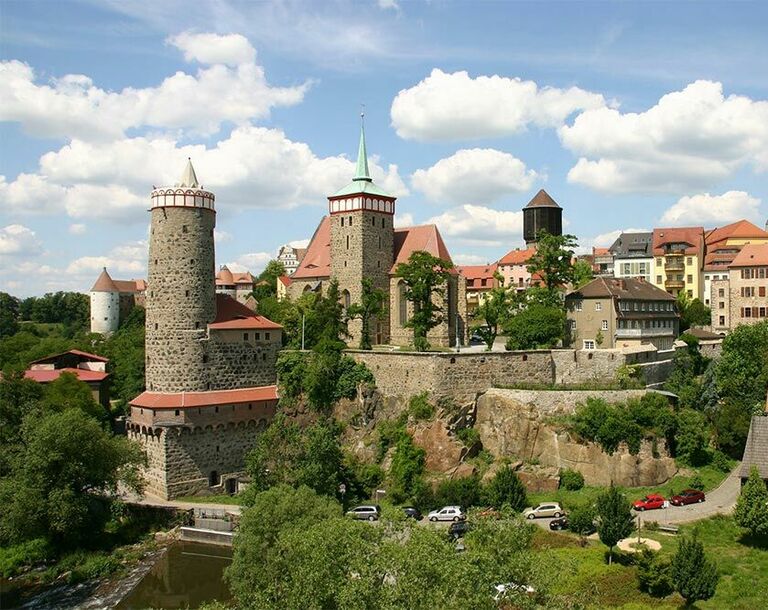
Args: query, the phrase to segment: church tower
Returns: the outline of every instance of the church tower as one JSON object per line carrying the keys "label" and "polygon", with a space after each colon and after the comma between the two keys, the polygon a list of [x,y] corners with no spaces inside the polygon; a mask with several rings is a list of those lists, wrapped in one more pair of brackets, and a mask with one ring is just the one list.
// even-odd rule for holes
{"label": "church tower", "polygon": [[[389,292],[389,273],[394,261],[394,228],[395,198],[376,185],[371,179],[368,164],[364,130],[361,113],[361,128],[356,171],[352,182],[328,198],[330,218],[331,277],[338,280],[342,303],[346,309],[351,303],[360,303],[363,278],[370,278],[374,287]],[[381,321],[371,324],[371,343],[385,343],[389,341],[389,317],[384,315]],[[360,340],[361,321],[355,320],[349,324],[350,345],[356,345]]]}
{"label": "church tower", "polygon": [[552,235],[562,235],[562,209],[550,196],[545,190],[541,189],[525,207],[523,210],[524,220],[523,236],[527,247],[535,247],[538,232],[543,229]]}
{"label": "church tower", "polygon": [[146,389],[151,392],[192,392],[208,390],[206,349],[207,325],[216,319],[214,232],[215,223],[214,194],[201,188],[190,159],[187,164],[179,183],[173,187],[155,188],[151,194],[151,225],[146,296]]}

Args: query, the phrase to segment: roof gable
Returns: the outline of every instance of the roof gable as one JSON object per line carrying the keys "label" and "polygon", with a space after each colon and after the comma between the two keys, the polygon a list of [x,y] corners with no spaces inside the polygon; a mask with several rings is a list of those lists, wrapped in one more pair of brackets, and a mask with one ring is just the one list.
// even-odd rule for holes
{"label": "roof gable", "polygon": [[306,250],[304,257],[296,270],[291,277],[294,280],[308,278],[319,278],[330,277],[330,216],[324,216],[314,233]]}
{"label": "roof gable", "polygon": [[395,229],[394,234],[394,263],[389,273],[394,273],[399,264],[407,262],[412,253],[418,251],[423,251],[452,264],[452,259],[436,225],[431,224]]}

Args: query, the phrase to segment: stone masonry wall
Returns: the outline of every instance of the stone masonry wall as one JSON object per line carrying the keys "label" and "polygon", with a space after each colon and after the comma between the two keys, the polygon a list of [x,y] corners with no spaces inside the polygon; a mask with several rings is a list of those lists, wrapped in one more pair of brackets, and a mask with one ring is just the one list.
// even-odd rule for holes
{"label": "stone masonry wall", "polygon": [[206,209],[169,207],[152,209],[146,300],[146,384],[148,390],[164,392],[201,391],[206,389],[207,381],[202,340],[206,335],[206,325],[215,319],[214,245],[213,232],[215,224],[215,212]]}
{"label": "stone masonry wall", "polygon": [[[259,332],[260,341],[254,339],[254,331],[248,331],[249,341],[243,339],[244,331],[215,331],[211,330],[211,340],[207,342],[208,364],[207,376],[210,390],[221,390],[270,385],[274,385],[276,378],[276,363],[277,353],[281,347],[281,331],[277,330],[270,331],[270,340],[266,340],[264,331]],[[224,334],[234,335],[238,340],[225,340]]]}

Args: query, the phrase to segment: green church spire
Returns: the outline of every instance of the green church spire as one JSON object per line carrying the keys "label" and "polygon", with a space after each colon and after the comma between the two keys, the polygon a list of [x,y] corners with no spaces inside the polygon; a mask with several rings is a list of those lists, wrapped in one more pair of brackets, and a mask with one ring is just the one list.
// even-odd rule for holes
{"label": "green church spire", "polygon": [[369,172],[365,140],[364,125],[364,112],[361,112],[361,128],[357,163],[355,177],[352,179],[356,181],[359,180],[372,181]]}

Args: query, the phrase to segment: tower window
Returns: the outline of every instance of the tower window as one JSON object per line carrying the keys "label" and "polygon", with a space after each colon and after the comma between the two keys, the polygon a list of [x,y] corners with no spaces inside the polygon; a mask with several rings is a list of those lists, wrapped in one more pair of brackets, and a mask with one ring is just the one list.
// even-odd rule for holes
{"label": "tower window", "polygon": [[185,297],[189,297],[189,290],[186,290],[185,293]]}
{"label": "tower window", "polygon": [[382,228],[385,228],[385,218],[382,218],[381,224]]}
{"label": "tower window", "polygon": [[270,334],[271,333],[267,332],[265,334],[265,340],[269,341],[270,339]]}
{"label": "tower window", "polygon": [[372,226],[375,226],[375,217],[373,217],[371,218],[372,222]]}
{"label": "tower window", "polygon": [[158,330],[158,323],[155,323],[154,326],[154,330]]}
{"label": "tower window", "polygon": [[199,329],[200,323],[201,322],[197,321],[195,323],[195,329]]}
{"label": "tower window", "polygon": [[349,226],[352,226],[353,222],[352,224],[352,216],[350,216],[349,218],[348,216]]}
{"label": "tower window", "polygon": [[378,242],[378,246],[380,250],[382,246],[382,240],[380,236],[379,235]]}
{"label": "tower window", "polygon": [[346,226],[344,224],[344,217],[341,217],[341,227],[342,227]]}
{"label": "tower window", "polygon": [[349,249],[350,245],[350,237],[348,234],[346,237],[346,249]]}
{"label": "tower window", "polygon": [[195,259],[190,259],[190,264],[193,265],[195,264]]}
{"label": "tower window", "polygon": [[183,225],[182,228],[182,233],[188,233],[188,229],[187,225]]}
{"label": "tower window", "polygon": [[178,410],[175,410],[175,416],[179,416],[180,414],[180,410],[176,409]]}

